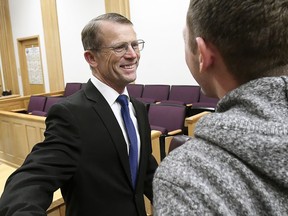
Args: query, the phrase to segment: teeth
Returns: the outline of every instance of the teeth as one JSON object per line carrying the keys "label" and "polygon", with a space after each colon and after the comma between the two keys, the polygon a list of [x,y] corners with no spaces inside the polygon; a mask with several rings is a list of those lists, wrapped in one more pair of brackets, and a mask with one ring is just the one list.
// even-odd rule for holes
{"label": "teeth", "polygon": [[135,66],[131,65],[125,65],[124,68],[127,69],[131,69]]}

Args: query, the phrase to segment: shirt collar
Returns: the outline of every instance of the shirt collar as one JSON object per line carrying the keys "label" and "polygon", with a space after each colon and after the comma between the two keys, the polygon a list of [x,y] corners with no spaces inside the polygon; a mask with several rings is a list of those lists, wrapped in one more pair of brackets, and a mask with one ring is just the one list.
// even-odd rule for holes
{"label": "shirt collar", "polygon": [[[91,79],[91,81],[94,85],[100,92],[106,100],[111,107],[114,102],[115,102],[119,95],[119,93],[109,86],[102,82],[94,76],[92,76]],[[127,96],[128,98],[128,100],[130,100],[128,92],[126,86],[122,94]]]}

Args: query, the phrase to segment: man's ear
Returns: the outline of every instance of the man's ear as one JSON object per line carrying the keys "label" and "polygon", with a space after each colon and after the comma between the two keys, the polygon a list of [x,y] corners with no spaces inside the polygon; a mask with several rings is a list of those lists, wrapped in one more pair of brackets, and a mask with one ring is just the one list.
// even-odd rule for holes
{"label": "man's ear", "polygon": [[91,52],[93,51],[87,50],[84,52],[85,61],[86,60],[91,67],[96,67],[98,65],[95,55]]}
{"label": "man's ear", "polygon": [[213,59],[214,55],[213,50],[209,46],[201,37],[197,37],[196,40],[197,45],[198,49],[199,57],[199,66],[200,72],[205,71],[213,64],[214,58]]}

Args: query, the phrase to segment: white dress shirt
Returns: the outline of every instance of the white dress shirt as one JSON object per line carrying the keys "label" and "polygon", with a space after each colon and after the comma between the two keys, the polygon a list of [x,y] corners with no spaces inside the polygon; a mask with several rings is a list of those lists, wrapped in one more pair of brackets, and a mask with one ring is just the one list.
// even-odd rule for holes
{"label": "white dress shirt", "polygon": [[[104,97],[110,106],[119,124],[126,142],[127,144],[127,151],[129,155],[129,141],[125,128],[124,122],[122,118],[121,111],[121,106],[116,100],[120,94],[117,92],[109,86],[105,84],[96,78],[97,77],[91,76],[91,81]],[[138,123],[136,117],[135,109],[130,101],[129,92],[128,94],[127,88],[125,88],[123,93],[121,94],[127,95],[129,104],[129,110],[132,121],[136,130],[138,149],[138,162],[139,164],[140,154],[140,138],[139,134]]]}

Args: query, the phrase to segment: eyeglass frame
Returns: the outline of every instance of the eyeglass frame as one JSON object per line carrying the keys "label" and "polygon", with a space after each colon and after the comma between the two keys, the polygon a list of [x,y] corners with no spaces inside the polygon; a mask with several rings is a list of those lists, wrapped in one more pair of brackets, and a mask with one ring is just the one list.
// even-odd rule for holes
{"label": "eyeglass frame", "polygon": [[[140,39],[136,40],[131,42],[131,43],[125,42],[121,42],[116,44],[112,46],[96,48],[91,48],[86,50],[90,50],[101,51],[103,49],[108,49],[112,50],[115,54],[119,56],[123,56],[127,53],[129,46],[130,45],[134,51],[135,52],[140,53],[144,48],[145,41],[143,39]],[[139,44],[143,45],[141,49],[139,49]],[[137,45],[132,45],[133,42],[134,43],[137,42]],[[138,47],[133,47],[136,46]]]}

